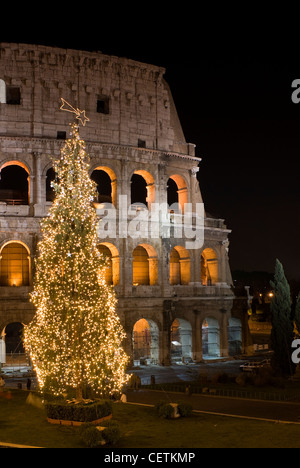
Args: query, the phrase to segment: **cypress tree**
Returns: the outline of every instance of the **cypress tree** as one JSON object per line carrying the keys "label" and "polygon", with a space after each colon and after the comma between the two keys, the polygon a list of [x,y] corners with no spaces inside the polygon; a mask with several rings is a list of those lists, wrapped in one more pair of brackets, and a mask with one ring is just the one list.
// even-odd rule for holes
{"label": "cypress tree", "polygon": [[294,318],[296,327],[299,334],[300,334],[300,292],[299,292],[296,303],[295,312],[295,316]]}
{"label": "cypress tree", "polygon": [[274,281],[269,282],[274,290],[274,296],[271,305],[272,327],[271,340],[272,348],[274,352],[271,362],[272,367],[276,374],[286,377],[294,374],[295,370],[295,366],[291,360],[292,352],[292,348],[291,346],[294,338],[293,329],[294,331],[293,322],[291,316],[291,303],[290,288],[284,272],[284,268],[277,258],[276,263]]}

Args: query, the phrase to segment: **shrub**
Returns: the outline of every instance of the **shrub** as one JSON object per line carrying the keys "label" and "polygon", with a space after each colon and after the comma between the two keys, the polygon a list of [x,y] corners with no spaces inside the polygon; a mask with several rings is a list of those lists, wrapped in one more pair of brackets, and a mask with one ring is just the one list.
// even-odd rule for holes
{"label": "shrub", "polygon": [[155,407],[158,413],[159,417],[162,417],[166,419],[171,419],[174,412],[174,409],[170,404],[163,401],[161,401],[157,403]]}
{"label": "shrub", "polygon": [[192,405],[184,402],[179,402],[178,406],[178,410],[181,417],[188,417],[192,415],[193,408]]}
{"label": "shrub", "polygon": [[58,420],[62,420],[84,422],[89,422],[93,421],[109,416],[112,412],[112,403],[108,401],[93,401],[86,403],[84,402],[80,403],[74,402],[68,403],[64,401],[58,401],[56,402],[47,403],[46,406],[47,417],[51,419]]}
{"label": "shrub", "polygon": [[102,433],[102,436],[106,443],[112,445],[116,445],[119,440],[121,436],[121,434],[119,426],[117,422],[113,421],[110,421],[103,424],[106,428]]}
{"label": "shrub", "polygon": [[[171,405],[171,404],[164,401],[161,401],[157,403],[155,407],[158,413],[159,417],[162,417],[166,419],[171,419],[174,413],[174,409]],[[184,402],[179,402],[178,405],[178,413],[179,413],[181,417],[187,417],[191,415],[193,410],[192,405],[189,404]]]}
{"label": "shrub", "polygon": [[104,445],[104,440],[102,432],[99,431],[96,427],[91,424],[84,424],[79,428],[79,433],[82,439],[86,446],[90,448],[95,448]]}

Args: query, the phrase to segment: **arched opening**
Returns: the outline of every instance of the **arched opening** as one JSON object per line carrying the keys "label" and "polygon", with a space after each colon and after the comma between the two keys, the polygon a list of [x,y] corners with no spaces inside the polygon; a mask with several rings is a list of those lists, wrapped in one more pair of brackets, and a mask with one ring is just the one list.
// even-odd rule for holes
{"label": "arched opening", "polygon": [[13,287],[30,286],[30,256],[29,251],[24,245],[19,242],[10,242],[4,246],[0,252],[0,286],[15,286]]}
{"label": "arched opening", "polygon": [[9,205],[29,205],[30,194],[29,171],[23,163],[16,161],[12,161],[5,164],[0,168],[0,201]]}
{"label": "arched opening", "polygon": [[202,285],[208,286],[216,284],[219,280],[218,265],[218,258],[216,253],[212,248],[207,248],[202,252],[201,259],[201,281]]}
{"label": "arched opening", "polygon": [[184,213],[185,204],[189,203],[188,202],[188,193],[187,184],[185,180],[182,176],[178,175],[174,175],[169,178],[167,185],[168,204],[172,209],[175,213]]}
{"label": "arched opening", "polygon": [[145,206],[149,209],[151,209],[151,204],[155,202],[155,184],[153,176],[149,172],[141,170],[137,170],[133,175],[131,179],[131,205],[139,205],[141,204]]}
{"label": "arched opening", "polygon": [[157,324],[151,320],[140,319],[134,326],[133,333],[133,352],[134,364],[135,366],[157,364],[159,363],[159,330]]}
{"label": "arched opening", "polygon": [[231,318],[229,319],[228,330],[228,348],[229,356],[233,356],[238,355],[242,353],[242,324],[240,319],[236,318]]}
{"label": "arched opening", "polygon": [[192,359],[192,328],[191,324],[187,321],[183,319],[175,319],[171,327],[171,356],[172,362],[177,363],[189,363]]}
{"label": "arched opening", "polygon": [[171,251],[170,256],[170,285],[188,285],[191,280],[191,264],[190,255],[188,251],[183,247],[177,246]]}
{"label": "arched opening", "polygon": [[19,370],[21,366],[28,366],[29,364],[25,349],[23,342],[23,335],[24,325],[19,322],[14,322],[7,325],[3,331],[0,337],[0,362],[9,366],[15,367]]}
{"label": "arched opening", "polygon": [[94,202],[102,204],[107,203],[112,204],[117,208],[117,180],[116,175],[113,170],[107,167],[101,166],[92,171],[91,179],[97,184],[97,189],[98,195],[96,201]]}
{"label": "arched opening", "polygon": [[209,317],[204,320],[202,327],[202,335],[203,357],[204,359],[215,358],[220,358],[220,332],[218,320],[214,318]]}
{"label": "arched opening", "polygon": [[52,186],[52,181],[53,183],[56,179],[56,174],[53,168],[49,168],[46,174],[46,201],[49,202],[53,202],[55,198],[55,192]]}
{"label": "arched opening", "polygon": [[23,337],[22,339],[24,326],[22,323],[18,322],[14,322],[7,325],[5,329],[5,335],[6,353],[9,354],[13,354],[18,353],[23,354],[25,353],[25,349],[23,343]]}
{"label": "arched opening", "polygon": [[150,285],[157,285],[158,281],[158,258],[155,249],[151,246],[143,244],[136,247],[133,252],[133,286]]}
{"label": "arched opening", "polygon": [[105,258],[107,262],[107,266],[105,270],[105,279],[107,284],[110,285],[117,286],[119,283],[120,270],[119,261],[119,253],[117,248],[113,244],[107,243],[102,243],[97,246],[99,251]]}

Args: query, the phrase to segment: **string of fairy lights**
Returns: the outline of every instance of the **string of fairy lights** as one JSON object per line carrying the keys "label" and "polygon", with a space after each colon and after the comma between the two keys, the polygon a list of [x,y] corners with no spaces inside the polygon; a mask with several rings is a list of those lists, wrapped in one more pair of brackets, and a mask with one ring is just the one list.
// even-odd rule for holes
{"label": "string of fairy lights", "polygon": [[[31,357],[37,376],[40,388],[58,396],[67,394],[70,389],[75,389],[77,399],[82,399],[85,386],[91,387],[99,396],[110,395],[121,392],[124,385],[129,379],[125,371],[128,360],[122,346],[125,334],[116,311],[117,299],[113,288],[105,283],[105,272],[106,264],[97,247],[97,221],[96,212],[92,204],[95,197],[96,187],[89,177],[88,171],[89,165],[84,142],[80,137],[78,123],[71,125],[71,138],[66,141],[61,153],[60,159],[54,161],[54,169],[57,175],[56,181],[52,183],[56,196],[48,217],[41,222],[42,238],[38,245],[35,280],[31,300],[36,308],[36,314],[32,322],[24,329],[24,344]],[[70,106],[78,118],[82,120],[83,126],[88,120],[83,112]],[[67,102],[63,100],[63,107],[68,106]]]}

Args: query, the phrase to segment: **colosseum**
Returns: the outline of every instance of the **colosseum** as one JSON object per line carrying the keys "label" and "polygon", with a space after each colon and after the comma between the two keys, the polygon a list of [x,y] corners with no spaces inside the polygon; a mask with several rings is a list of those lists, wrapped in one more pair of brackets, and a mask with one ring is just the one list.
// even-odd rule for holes
{"label": "colosseum", "polygon": [[249,352],[250,344],[247,320],[248,299],[246,294],[238,294],[233,286],[229,263],[229,230],[222,219],[217,219],[204,212],[204,244],[198,249],[187,249],[186,238],[179,238],[172,229],[182,215],[186,202],[195,205],[203,203],[198,178],[200,159],[195,156],[195,145],[186,142],[169,86],[164,78],[165,68],[95,52],[89,52],[34,45],[0,43],[0,333],[7,355],[24,352],[20,332],[23,326],[32,320],[34,312],[29,296],[34,276],[34,260],[40,235],[39,227],[41,219],[46,216],[53,201],[51,182],[55,177],[51,160],[57,157],[69,133],[70,114],[59,111],[62,97],[74,106],[85,110],[90,120],[80,131],[90,157],[90,177],[97,183],[98,195],[95,207],[111,202],[117,209],[121,195],[127,196],[128,204],[137,212],[142,209],[150,211],[154,203],[167,203],[179,208],[169,211],[170,238],[99,238],[99,250],[108,257],[107,281],[114,286],[118,297],[118,312],[126,333],[125,349],[130,356],[132,366],[197,362],[207,359],[222,358]]}

